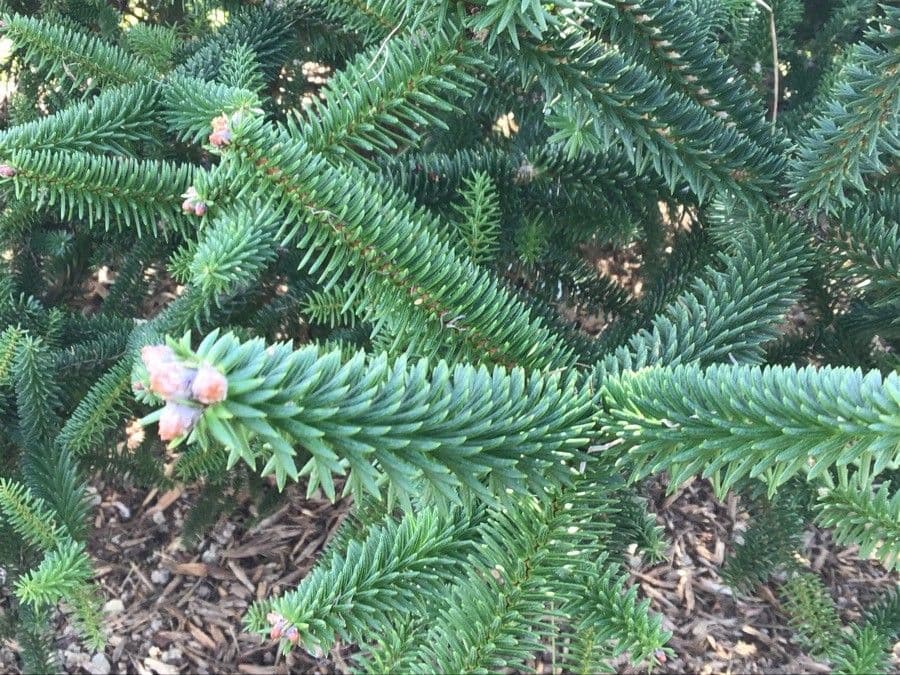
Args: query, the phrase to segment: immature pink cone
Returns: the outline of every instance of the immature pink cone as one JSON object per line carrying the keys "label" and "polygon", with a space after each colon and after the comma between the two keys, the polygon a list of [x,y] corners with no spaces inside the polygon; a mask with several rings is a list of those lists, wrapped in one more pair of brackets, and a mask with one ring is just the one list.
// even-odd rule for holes
{"label": "immature pink cone", "polygon": [[194,208],[194,202],[190,199],[185,199],[182,204],[182,211],[185,213],[190,213]]}
{"label": "immature pink cone", "polygon": [[227,397],[228,385],[228,381],[226,377],[216,369],[206,364],[202,364],[199,368],[192,384],[191,389],[194,399],[204,404],[209,405],[223,401]]}
{"label": "immature pink cone", "polygon": [[15,168],[7,164],[0,164],[0,177],[7,178],[11,178],[15,176],[17,172]]}
{"label": "immature pink cone", "polygon": [[160,417],[158,426],[160,440],[167,441],[177,438],[186,434],[191,430],[201,415],[201,411],[199,409],[168,401],[163,409]]}
{"label": "immature pink cone", "polygon": [[194,205],[193,209],[195,216],[201,217],[206,214],[208,206],[203,202],[199,202]]}
{"label": "immature pink cone", "polygon": [[286,632],[285,635],[286,639],[290,642],[291,645],[296,645],[299,641],[299,631],[295,626],[291,626]]}
{"label": "immature pink cone", "polygon": [[188,399],[191,394],[191,386],[197,371],[185,367],[179,363],[173,351],[165,345],[149,345],[142,348],[141,357],[148,371],[150,382],[150,390],[165,399],[178,398]]}
{"label": "immature pink cone", "polygon": [[222,147],[227,145],[231,142],[232,136],[230,130],[225,129],[215,131],[209,135],[208,139],[211,145],[218,147]]}
{"label": "immature pink cone", "polygon": [[150,370],[150,390],[164,399],[187,399],[191,397],[192,387],[197,370],[185,367],[176,361]]}

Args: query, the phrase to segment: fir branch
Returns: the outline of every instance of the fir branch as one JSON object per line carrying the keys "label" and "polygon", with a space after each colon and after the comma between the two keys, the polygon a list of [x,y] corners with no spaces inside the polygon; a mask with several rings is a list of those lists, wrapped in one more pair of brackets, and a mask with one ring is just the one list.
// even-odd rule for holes
{"label": "fir branch", "polygon": [[832,529],[837,543],[843,545],[859,545],[859,555],[864,558],[876,557],[890,571],[900,566],[900,491],[891,491],[891,481],[884,481],[876,488],[872,488],[872,479],[863,471],[856,471],[849,477],[845,469],[836,484],[821,488],[817,506],[816,521],[821,525]]}
{"label": "fir branch", "polygon": [[766,481],[772,491],[796,473],[815,478],[834,466],[863,461],[873,461],[872,476],[900,459],[900,379],[893,373],[883,378],[877,371],[865,374],[846,368],[792,368],[713,365],[705,371],[694,365],[671,368],[650,368],[605,381],[605,410],[601,417],[604,431],[622,439],[624,452],[620,463],[631,467],[634,479],[663,470],[670,471],[672,489],[697,473],[707,476],[722,470],[717,487],[721,494],[743,477],[757,477]]}
{"label": "fir branch", "polygon": [[163,162],[117,157],[106,157],[75,151],[51,151],[13,150],[7,157],[8,166],[13,166],[13,175],[0,180],[11,181],[16,197],[27,200],[38,209],[57,207],[60,219],[75,218],[86,219],[93,225],[101,225],[108,230],[111,223],[135,228],[139,236],[144,229],[154,232],[185,227],[186,219],[179,207],[183,195],[192,181],[194,167]]}
{"label": "fir branch", "polygon": [[[204,409],[193,435],[203,446],[220,443],[230,450],[229,466],[242,459],[254,468],[258,457],[249,444],[254,436],[265,442],[263,475],[274,473],[279,485],[298,477],[295,445],[301,446],[312,455],[301,473],[309,475],[308,491],[321,485],[328,497],[335,498],[332,475],[350,472],[346,489],[380,495],[382,482],[389,479],[391,490],[405,496],[423,482],[439,496],[454,498],[462,487],[489,498],[511,488],[541,489],[548,474],[564,482],[568,472],[562,460],[573,456],[589,428],[592,413],[588,394],[575,388],[573,376],[530,374],[518,369],[509,372],[438,363],[431,372],[424,360],[411,367],[404,358],[391,365],[384,356],[367,361],[361,353],[344,364],[338,351],[322,353],[314,346],[292,352],[290,344],[277,344],[267,349],[259,338],[241,344],[232,336],[212,333],[193,352],[184,351],[185,360],[210,363],[228,379],[228,399]],[[488,477],[490,490],[480,482]]]}
{"label": "fir branch", "polygon": [[371,270],[384,286],[400,290],[406,305],[395,305],[399,314],[426,312],[433,321],[453,320],[455,329],[448,337],[465,342],[472,351],[495,362],[532,367],[567,364],[571,358],[559,340],[482,269],[461,258],[446,241],[432,233],[419,214],[398,193],[387,192],[368,175],[328,165],[322,158],[310,153],[303,143],[276,129],[270,129],[254,117],[243,116],[235,122],[233,146],[246,163],[254,167],[263,197],[277,198],[289,219],[310,224],[297,244],[308,249],[307,261],[316,255],[308,269],[316,271],[329,253],[335,253],[322,275],[326,276],[333,267],[351,264]]}
{"label": "fir branch", "polygon": [[137,84],[107,89],[89,101],[76,103],[50,116],[8,128],[0,133],[0,154],[8,156],[15,150],[87,151],[126,155],[134,155],[128,148],[136,143],[153,141],[156,128],[158,97],[158,86],[151,84]]}
{"label": "fir branch", "polygon": [[321,93],[322,99],[315,99],[304,116],[297,116],[287,127],[293,134],[303,136],[311,152],[320,153],[331,161],[343,160],[372,167],[374,159],[387,157],[399,148],[417,143],[426,128],[447,129],[441,117],[462,112],[458,102],[470,96],[478,83],[469,72],[480,62],[472,54],[475,50],[464,41],[459,31],[449,30],[429,33],[427,40],[418,35],[392,38],[383,44],[360,54],[342,70],[331,77]]}
{"label": "fir branch", "polygon": [[148,63],[101,39],[68,27],[57,25],[44,20],[15,14],[2,14],[2,32],[23,52],[24,58],[52,77],[70,81],[70,87],[75,88],[90,79],[95,84],[128,84],[151,79],[157,74]]}
{"label": "fir branch", "polygon": [[[459,574],[475,534],[465,512],[458,510],[442,513],[430,508],[415,514],[409,513],[399,522],[387,518],[369,527],[363,539],[351,541],[345,551],[335,552],[302,581],[297,589],[275,600],[257,602],[249,610],[245,620],[248,630],[264,634],[275,621],[267,621],[267,614],[275,614],[284,621],[286,634],[292,626],[297,632],[295,643],[299,641],[308,651],[329,649],[337,637],[361,640],[389,621],[389,612],[412,608],[420,596],[439,593],[441,588]],[[289,651],[292,642],[283,638],[282,647]]]}
{"label": "fir branch", "polygon": [[594,380],[599,383],[607,376],[656,364],[669,365],[694,361],[706,363],[729,358],[741,361],[756,361],[762,357],[761,345],[777,335],[776,324],[798,295],[802,284],[801,274],[812,259],[805,245],[805,237],[794,224],[777,218],[751,228],[731,251],[718,253],[719,266],[711,266],[694,282],[692,291],[684,292],[655,317],[649,330],[642,330],[597,365],[594,370]]}
{"label": "fir branch", "polygon": [[845,69],[844,76],[815,127],[801,141],[799,155],[792,165],[790,173],[793,195],[801,204],[833,211],[837,205],[848,206],[852,203],[847,192],[866,193],[864,175],[885,173],[890,169],[881,158],[897,155],[897,137],[900,132],[900,52],[897,35],[900,28],[900,7],[885,7],[884,27],[879,31],[870,31],[866,36],[876,47],[862,44],[857,47],[853,61]]}

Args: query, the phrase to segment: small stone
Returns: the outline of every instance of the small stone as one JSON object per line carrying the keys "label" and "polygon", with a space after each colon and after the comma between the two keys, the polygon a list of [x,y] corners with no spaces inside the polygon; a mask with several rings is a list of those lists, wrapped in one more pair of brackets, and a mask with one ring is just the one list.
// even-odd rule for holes
{"label": "small stone", "polygon": [[164,525],[166,522],[166,518],[165,514],[161,511],[154,511],[152,518],[153,522],[157,525]]}
{"label": "small stone", "polygon": [[204,563],[211,564],[215,563],[217,561],[218,553],[218,548],[215,544],[211,544],[207,550],[203,551],[201,555],[201,559]]}
{"label": "small stone", "polygon": [[86,665],[86,668],[91,675],[109,675],[111,672],[111,665],[106,657],[103,653],[97,652],[91,659],[90,663]]}
{"label": "small stone", "polygon": [[124,603],[119,599],[112,599],[105,603],[103,608],[103,612],[107,614],[114,615],[120,613],[124,610]]}
{"label": "small stone", "polygon": [[170,570],[165,569],[158,569],[151,572],[150,578],[153,583],[158,585],[162,585],[166,584],[169,580],[171,576]]}

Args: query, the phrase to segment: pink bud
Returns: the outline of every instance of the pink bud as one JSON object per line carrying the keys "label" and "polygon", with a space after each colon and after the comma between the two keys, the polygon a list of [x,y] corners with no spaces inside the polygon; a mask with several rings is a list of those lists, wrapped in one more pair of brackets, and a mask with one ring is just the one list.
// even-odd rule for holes
{"label": "pink bud", "polygon": [[201,411],[199,409],[176,403],[170,401],[166,403],[159,420],[159,436],[161,440],[168,441],[184,435],[190,431],[201,415]]}
{"label": "pink bud", "polygon": [[223,401],[227,397],[228,385],[228,380],[221,372],[207,364],[202,364],[198,370],[192,384],[191,389],[194,399],[204,404],[209,405]]}
{"label": "pink bud", "polygon": [[0,177],[6,178],[10,178],[14,177],[17,173],[15,168],[7,164],[0,164]]}
{"label": "pink bud", "polygon": [[290,644],[295,645],[299,642],[299,631],[295,626],[291,626],[287,631],[285,635]]}
{"label": "pink bud", "polygon": [[283,618],[279,618],[274,624],[270,631],[270,639],[276,640],[280,638],[283,634],[284,630],[286,626],[286,622]]}
{"label": "pink bud", "polygon": [[196,216],[201,217],[205,215],[207,211],[207,206],[204,202],[199,202],[194,205],[193,211]]}
{"label": "pink bud", "polygon": [[194,202],[190,199],[185,199],[182,204],[182,211],[185,213],[189,213],[193,210],[194,206]]}
{"label": "pink bud", "polygon": [[150,373],[150,390],[165,399],[188,399],[191,395],[191,388],[197,372],[178,363],[172,363],[162,367],[153,369]]}
{"label": "pink bud", "polygon": [[225,129],[212,132],[208,137],[210,144],[216,147],[222,147],[228,145],[231,141],[232,138],[230,130]]}

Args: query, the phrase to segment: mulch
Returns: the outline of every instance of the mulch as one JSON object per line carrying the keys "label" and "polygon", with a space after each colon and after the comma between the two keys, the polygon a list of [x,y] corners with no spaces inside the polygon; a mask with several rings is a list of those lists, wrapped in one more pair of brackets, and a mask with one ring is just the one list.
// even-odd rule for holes
{"label": "mulch", "polygon": [[[62,612],[59,616],[59,655],[67,673],[125,672],[152,675],[183,673],[244,673],[251,675],[348,672],[348,648],[340,646],[320,659],[298,650],[286,657],[278,655],[273,643],[242,631],[242,616],[253,601],[292,589],[307,574],[350,507],[346,501],[333,504],[321,498],[306,499],[300,486],[289,486],[283,505],[261,519],[247,499],[229,518],[222,518],[198,544],[188,548],[180,539],[185,516],[197,496],[196,488],[146,492],[120,485],[100,484],[96,497],[94,529],[90,544],[99,588],[104,600],[110,642],[102,656],[86,652]],[[666,561],[650,567],[633,558],[632,581],[665,618],[665,627],[674,633],[669,646],[675,651],[654,673],[828,673],[827,664],[809,658],[793,640],[774,589],[764,585],[755,597],[736,595],[717,573],[735,535],[746,527],[747,519],[736,498],[717,502],[708,484],[698,479],[667,498],[661,485],[651,496],[670,545]],[[856,621],[872,598],[899,581],[874,562],[858,560],[853,549],[836,547],[825,532],[809,530],[803,555],[830,589],[845,623]],[[15,670],[13,643],[0,650],[0,668]],[[618,672],[640,673],[623,662],[616,664]],[[549,665],[541,661],[534,663],[537,672],[549,673]],[[894,665],[900,673],[900,643],[895,649]]]}

